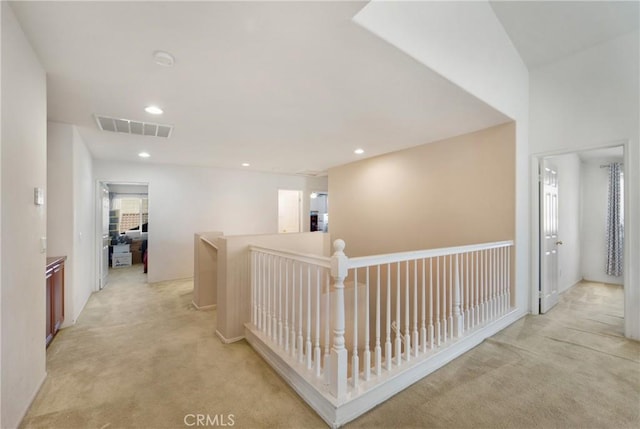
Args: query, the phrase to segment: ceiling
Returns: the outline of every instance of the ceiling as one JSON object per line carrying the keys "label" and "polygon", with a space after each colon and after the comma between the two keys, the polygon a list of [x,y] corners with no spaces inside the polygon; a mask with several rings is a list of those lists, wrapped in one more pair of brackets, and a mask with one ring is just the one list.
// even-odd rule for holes
{"label": "ceiling", "polygon": [[491,6],[528,68],[532,69],[555,61],[607,40],[609,40],[638,29],[640,20],[640,3],[636,1],[490,1]]}
{"label": "ceiling", "polygon": [[[12,8],[47,72],[49,120],[75,124],[96,159],[239,168],[242,163],[250,163],[249,169],[291,174],[302,173],[313,174],[348,162],[422,144],[507,122],[508,118],[352,22],[351,18],[367,3],[363,2],[12,2]],[[559,29],[549,32],[560,38],[550,41],[546,25],[559,20],[526,3],[506,4],[499,2],[492,5],[526,62],[540,63],[595,42],[595,36],[572,42],[583,27],[576,21],[565,47]],[[93,114],[174,125],[169,139],[99,131]],[[167,68],[154,64],[152,52],[164,49],[175,56],[175,67]],[[164,108],[163,116],[151,116],[142,109],[149,104]],[[143,150],[152,156],[144,161],[136,155]],[[575,14],[577,20],[593,16],[592,12]],[[543,58],[540,47],[546,43],[548,56]],[[354,155],[355,148],[364,148],[364,155]],[[612,31],[602,31],[599,37],[611,37]],[[570,8],[563,3],[561,9],[564,17]]]}

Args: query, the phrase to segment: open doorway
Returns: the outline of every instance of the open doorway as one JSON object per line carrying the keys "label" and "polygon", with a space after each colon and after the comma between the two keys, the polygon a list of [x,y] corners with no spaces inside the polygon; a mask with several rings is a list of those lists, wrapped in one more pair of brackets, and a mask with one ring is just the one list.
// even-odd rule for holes
{"label": "open doorway", "polygon": [[310,197],[310,231],[312,232],[317,231],[328,232],[329,223],[328,214],[328,196],[327,192],[311,192]]}
{"label": "open doorway", "polygon": [[[584,294],[584,302],[589,305],[599,303],[606,307],[606,320],[616,332],[623,335],[625,298],[623,269],[625,256],[624,247],[624,145],[541,157],[537,161],[539,177],[538,202],[538,279],[537,288],[538,312],[544,313],[548,312],[565,292],[574,297]],[[557,204],[552,203],[555,191]]]}
{"label": "open doorway", "polygon": [[147,260],[149,211],[148,184],[138,183],[99,182],[99,200],[101,226],[99,235],[100,251],[99,289],[103,288],[108,284],[109,274],[113,270],[129,267],[139,267],[140,272],[147,273]]}

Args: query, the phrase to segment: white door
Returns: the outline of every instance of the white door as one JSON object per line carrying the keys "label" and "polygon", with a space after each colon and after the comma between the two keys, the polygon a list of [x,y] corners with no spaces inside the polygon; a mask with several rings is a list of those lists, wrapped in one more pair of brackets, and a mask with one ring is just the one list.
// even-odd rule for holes
{"label": "white door", "polygon": [[300,232],[302,231],[301,222],[301,202],[302,192],[295,190],[279,190],[278,209],[278,233],[287,233]]}
{"label": "white door", "polygon": [[550,310],[558,301],[558,246],[562,244],[558,235],[559,214],[558,209],[558,175],[557,168],[546,159],[542,164],[540,192],[541,198],[540,205],[541,209],[540,218],[540,287],[540,313],[544,313]]}

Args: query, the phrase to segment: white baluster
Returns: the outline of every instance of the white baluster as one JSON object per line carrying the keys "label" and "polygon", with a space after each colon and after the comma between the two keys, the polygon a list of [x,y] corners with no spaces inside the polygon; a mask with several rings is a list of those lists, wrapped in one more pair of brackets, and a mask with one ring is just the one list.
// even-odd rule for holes
{"label": "white baluster", "polygon": [[345,325],[344,282],[347,274],[348,266],[348,259],[344,253],[345,243],[341,240],[334,241],[334,254],[331,260],[331,273],[335,282],[335,308],[334,331],[334,338],[331,353],[331,371],[330,390],[331,394],[339,399],[345,398],[347,391],[347,361],[348,357],[344,339]]}
{"label": "white baluster", "polygon": [[421,316],[420,343],[422,347],[422,353],[426,353],[427,347],[427,340],[426,317],[426,282],[425,284],[426,276],[426,270],[425,268],[426,260],[422,258],[422,271],[421,294],[422,299]]}
{"label": "white baluster", "polygon": [[265,263],[266,267],[266,283],[267,299],[266,304],[267,312],[266,331],[266,335],[271,338],[272,329],[271,300],[272,296],[271,291],[271,255],[267,255]]}
{"label": "white baluster", "polygon": [[453,329],[455,337],[459,338],[462,336],[464,319],[461,308],[461,287],[459,271],[459,256],[457,253],[455,257],[454,290],[454,306],[453,310],[454,314],[454,329]]}
{"label": "white baluster", "polygon": [[321,359],[320,336],[320,321],[321,315],[320,308],[321,286],[320,272],[320,268],[316,266],[316,301],[315,324],[315,336],[314,359],[314,363],[317,377],[320,377],[322,368],[321,365]]}
{"label": "white baluster", "polygon": [[282,347],[283,341],[283,332],[282,309],[282,258],[279,257],[277,261],[278,261],[278,331],[277,336],[278,344]]}
{"label": "white baluster", "polygon": [[261,292],[262,288],[261,275],[261,262],[262,254],[257,252],[256,259],[257,271],[256,276],[256,280],[257,310],[257,323],[258,331],[262,332],[262,310],[261,299],[262,295]]}
{"label": "white baluster", "polygon": [[381,272],[380,265],[377,265],[377,274],[376,297],[376,329],[375,354],[375,367],[376,375],[380,376],[382,371],[382,360],[381,337],[381,278],[380,280]]}
{"label": "white baluster", "polygon": [[449,316],[448,320],[449,334],[449,338],[453,340],[455,332],[454,325],[454,287],[455,287],[454,283],[454,279],[452,274],[453,260],[453,255],[449,255],[449,283],[448,287],[449,297]]}
{"label": "white baluster", "polygon": [[370,340],[370,312],[369,308],[370,298],[370,278],[369,267],[366,267],[365,303],[365,338],[364,361],[364,379],[369,381],[371,370],[371,363]]}
{"label": "white baluster", "polygon": [[359,376],[359,367],[358,344],[358,270],[357,268],[353,270],[354,272],[354,303],[353,310],[354,314],[353,331],[353,341],[352,364],[352,376],[353,386],[356,387],[358,386]]}
{"label": "white baluster", "polygon": [[413,309],[413,321],[412,344],[412,350],[415,356],[417,356],[419,351],[418,340],[418,292],[417,294],[418,286],[418,273],[417,269],[418,261],[417,259],[413,261],[414,263],[414,286]]}
{"label": "white baluster", "polygon": [[511,262],[510,264],[511,251],[512,247],[507,248],[507,259],[506,263],[507,267],[507,301],[508,309],[511,309],[511,300],[510,296],[511,284]]}
{"label": "white baluster", "polygon": [[448,293],[447,284],[447,260],[446,256],[443,256],[442,283],[443,290],[442,291],[443,302],[442,305],[442,312],[443,310],[442,319],[443,343],[446,343],[448,336],[448,327],[447,312],[449,308],[447,305],[447,297]]}
{"label": "white baluster", "polygon": [[440,311],[441,304],[440,297],[440,258],[439,255],[436,259],[436,299],[435,303],[436,311],[436,319],[435,332],[436,330],[435,341],[437,346],[440,346],[441,342],[441,334]]}
{"label": "white baluster", "polygon": [[434,334],[434,325],[433,321],[434,317],[433,306],[434,306],[433,283],[433,258],[429,258],[429,318],[428,337],[429,347],[433,349],[435,345]]}
{"label": "white baluster", "polygon": [[465,302],[464,308],[465,306],[465,329],[468,330],[470,329],[470,307],[471,303],[470,292],[470,288],[469,265],[469,253],[467,252],[463,255],[465,255],[465,269],[466,273],[465,278],[466,282],[465,283],[465,289],[466,291],[464,303]]}
{"label": "white baluster", "polygon": [[305,351],[306,363],[307,369],[312,369],[312,353],[311,330],[311,289],[311,266],[307,263],[307,294],[306,317],[306,334]]}
{"label": "white baluster", "polygon": [[285,351],[289,351],[289,317],[288,319],[289,311],[289,290],[290,286],[289,281],[289,272],[288,268],[289,264],[289,260],[285,260],[284,264],[285,266],[285,299],[284,310],[285,308],[284,317],[284,345]]}
{"label": "white baluster", "polygon": [[295,277],[296,262],[292,260],[291,269],[291,327],[290,333],[291,337],[290,341],[291,345],[291,354],[295,357],[297,352],[296,343],[296,303],[297,305],[296,296],[296,281],[295,283],[296,275]]}
{"label": "white baluster", "polygon": [[480,282],[479,271],[479,252],[475,251],[473,257],[474,255],[474,267],[475,271],[474,282],[474,327],[479,324],[479,308],[478,304],[479,300],[479,286]]}
{"label": "white baluster", "polygon": [[298,336],[297,341],[298,359],[301,364],[304,360],[303,329],[303,287],[304,283],[303,278],[303,266],[300,262],[299,267],[299,284],[298,288],[299,296]]}
{"label": "white baluster", "polygon": [[480,250],[479,253],[480,277],[480,293],[479,300],[480,320],[480,324],[484,323],[486,315],[485,308],[485,301],[486,297],[485,292],[485,278],[484,259],[485,261],[484,251]]}
{"label": "white baluster", "polygon": [[271,282],[272,288],[272,321],[271,328],[272,326],[271,336],[272,340],[277,343],[277,327],[278,329],[277,320],[277,270],[276,265],[277,257],[272,256],[271,262],[272,262]]}
{"label": "white baluster", "polygon": [[391,265],[387,263],[387,284],[386,315],[386,324],[385,328],[386,333],[385,346],[385,365],[387,370],[391,370],[392,358],[391,331]]}
{"label": "white baluster", "polygon": [[396,364],[400,367],[402,358],[401,349],[401,290],[401,274],[400,276],[401,266],[399,261],[396,268],[397,273],[396,292],[396,317],[395,348]]}
{"label": "white baluster", "polygon": [[330,284],[330,273],[325,269],[324,274],[325,272],[325,312],[324,316],[325,324],[325,334],[324,357],[324,362],[325,384],[328,385],[330,376],[330,328],[331,319],[330,300],[330,291],[331,293]]}
{"label": "white baluster", "polygon": [[[411,347],[410,324],[410,284],[409,265],[409,261],[406,261],[405,264],[405,323],[405,333],[404,337],[405,343],[405,357],[408,362],[411,356]],[[400,330],[400,325],[398,325],[398,329]]]}
{"label": "white baluster", "polygon": [[250,298],[251,306],[251,324],[257,325],[255,315],[256,304],[255,283],[255,278],[256,260],[255,262],[256,255],[254,251],[250,249],[250,272],[251,294]]}

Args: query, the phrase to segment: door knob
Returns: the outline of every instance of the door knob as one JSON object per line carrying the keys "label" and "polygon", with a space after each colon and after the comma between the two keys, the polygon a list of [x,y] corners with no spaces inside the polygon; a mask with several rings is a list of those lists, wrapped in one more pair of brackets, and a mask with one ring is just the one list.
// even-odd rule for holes
{"label": "door knob", "polygon": [[563,245],[563,241],[558,241],[554,244],[559,245]]}

